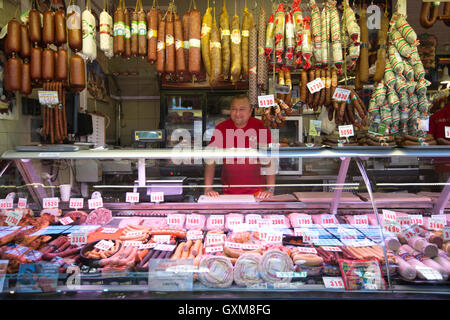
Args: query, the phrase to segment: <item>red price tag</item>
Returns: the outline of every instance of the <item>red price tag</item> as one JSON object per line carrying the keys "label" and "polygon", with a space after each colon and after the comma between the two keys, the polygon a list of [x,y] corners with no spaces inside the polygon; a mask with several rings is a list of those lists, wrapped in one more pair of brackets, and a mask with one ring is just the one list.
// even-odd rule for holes
{"label": "red price tag", "polygon": [[307,86],[311,94],[312,94],[321,90],[325,87],[321,79],[322,78],[318,78],[314,80],[308,83],[307,82]]}
{"label": "red price tag", "polygon": [[96,209],[102,207],[103,207],[103,202],[102,198],[97,198],[93,199],[89,199],[88,201],[88,205],[89,209]]}
{"label": "red price tag", "polygon": [[322,215],[321,218],[321,224],[324,225],[335,225],[336,223],[335,217],[332,215]]}
{"label": "red price tag", "polygon": [[126,195],[126,202],[133,203],[138,203],[139,201],[139,193],[135,192],[137,193],[131,192],[127,192]]}
{"label": "red price tag", "polygon": [[58,208],[59,204],[59,198],[44,198],[43,201],[43,208]]}
{"label": "red price tag", "polygon": [[354,218],[353,224],[357,226],[367,226],[369,222],[368,223],[368,219],[367,215],[355,215]]}
{"label": "red price tag", "polygon": [[164,202],[164,192],[151,192],[151,202],[155,202],[159,203],[160,202]]}
{"label": "red price tag", "polygon": [[70,198],[69,204],[69,208],[74,209],[80,209],[84,207],[84,199],[82,198]]}
{"label": "red price tag", "polygon": [[407,241],[414,237],[416,233],[412,230],[410,229],[408,229],[402,232],[402,233],[404,237]]}
{"label": "red price tag", "polygon": [[439,231],[443,230],[444,226],[445,216],[431,216],[433,217],[429,217],[428,220],[427,229],[432,230]]}
{"label": "red price tag", "polygon": [[25,198],[19,198],[18,203],[18,208],[26,208],[27,206],[27,199]]}
{"label": "red price tag", "polygon": [[225,238],[226,238],[225,234],[210,234],[206,236],[205,242],[205,246],[219,245],[223,245],[225,242]]}
{"label": "red price tag", "polygon": [[246,243],[242,244],[242,249],[247,250],[256,250],[260,249],[260,245],[258,244],[257,244]]}
{"label": "red price tag", "polygon": [[70,242],[73,245],[82,245],[87,243],[87,233],[82,231],[78,231],[80,232],[75,232],[70,234],[69,236]]}
{"label": "red price tag", "polygon": [[343,125],[338,127],[339,131],[339,136],[342,137],[347,137],[354,136],[354,132],[353,125]]}
{"label": "red price tag", "polygon": [[200,224],[200,216],[195,214],[190,214],[192,215],[187,215],[186,220],[186,224],[191,225],[196,225]]}
{"label": "red price tag", "polygon": [[242,243],[228,242],[229,241],[225,242],[225,247],[236,249],[241,249],[242,247]]}
{"label": "red price tag", "polygon": [[420,226],[424,225],[423,216],[421,215],[410,215],[411,221],[411,223],[412,225],[416,224]]}
{"label": "red price tag", "polygon": [[222,215],[214,215],[209,218],[210,220],[210,224],[213,226],[223,226],[224,224],[224,216]]}
{"label": "red price tag", "polygon": [[335,91],[333,97],[332,95],[332,99],[340,101],[347,101],[350,95],[350,90],[345,89],[337,87]]}
{"label": "red price tag", "polygon": [[326,288],[339,289],[343,289],[345,288],[341,277],[323,277],[323,281]]}
{"label": "red price tag", "polygon": [[277,233],[261,232],[260,234],[262,242],[263,241],[269,243],[281,243],[282,241],[282,233]]}
{"label": "red price tag", "polygon": [[385,230],[393,233],[398,234],[401,232],[401,228],[399,224],[395,222],[389,221],[384,221],[383,224],[383,226]]}
{"label": "red price tag", "polygon": [[169,214],[167,217],[167,224],[170,225],[181,225],[182,221],[182,216],[178,214]]}
{"label": "red price tag", "polygon": [[271,95],[258,96],[258,104],[260,108],[265,108],[270,107],[276,104],[275,103],[274,95],[273,94]]}
{"label": "red price tag", "polygon": [[444,227],[443,230],[443,235],[444,241],[449,241],[450,239],[450,227]]}

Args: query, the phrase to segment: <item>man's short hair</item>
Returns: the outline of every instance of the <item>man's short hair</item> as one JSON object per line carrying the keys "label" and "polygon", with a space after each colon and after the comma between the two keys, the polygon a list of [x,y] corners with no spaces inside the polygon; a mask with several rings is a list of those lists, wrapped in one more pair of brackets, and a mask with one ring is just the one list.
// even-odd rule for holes
{"label": "man's short hair", "polygon": [[248,103],[251,109],[249,98],[247,94],[243,93],[242,94],[238,94],[233,97],[230,103],[230,107],[232,105],[234,101],[239,100],[247,100]]}

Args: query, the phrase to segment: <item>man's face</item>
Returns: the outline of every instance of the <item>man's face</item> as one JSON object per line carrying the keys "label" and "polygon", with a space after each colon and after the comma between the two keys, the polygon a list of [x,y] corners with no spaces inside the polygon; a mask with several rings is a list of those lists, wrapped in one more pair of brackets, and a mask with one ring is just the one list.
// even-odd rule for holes
{"label": "man's face", "polygon": [[234,100],[230,107],[230,116],[237,128],[244,128],[247,124],[248,121],[251,116],[252,110],[247,99],[240,99],[238,100]]}

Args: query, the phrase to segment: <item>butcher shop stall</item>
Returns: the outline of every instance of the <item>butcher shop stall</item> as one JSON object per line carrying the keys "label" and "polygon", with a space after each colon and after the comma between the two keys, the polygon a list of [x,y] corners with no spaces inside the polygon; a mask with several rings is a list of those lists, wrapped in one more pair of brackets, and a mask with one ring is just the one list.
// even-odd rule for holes
{"label": "butcher shop stall", "polygon": [[[297,299],[406,299],[449,299],[450,289],[450,73],[450,1],[362,0],[114,0],[28,1],[4,0],[0,12],[0,299],[115,299],[119,293],[128,299],[228,299],[232,298]],[[220,145],[221,133],[227,132],[227,146]],[[228,130],[234,132],[228,145]]]}

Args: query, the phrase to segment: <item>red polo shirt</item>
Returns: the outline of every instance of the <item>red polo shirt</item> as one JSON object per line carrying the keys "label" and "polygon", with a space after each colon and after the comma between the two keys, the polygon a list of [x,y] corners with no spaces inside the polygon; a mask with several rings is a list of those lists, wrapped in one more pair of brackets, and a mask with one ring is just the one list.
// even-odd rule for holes
{"label": "red polo shirt", "polygon": [[[210,146],[214,146],[218,148],[257,148],[260,144],[265,145],[271,143],[271,137],[270,130],[264,127],[263,122],[251,116],[245,127],[239,130],[231,119],[226,120],[216,126],[215,130],[210,142]],[[261,174],[261,165],[257,159],[250,159],[223,159],[222,173],[221,178],[223,186],[223,194],[253,194],[264,189],[264,187],[227,187],[230,185],[262,185],[266,184],[265,176]]]}

